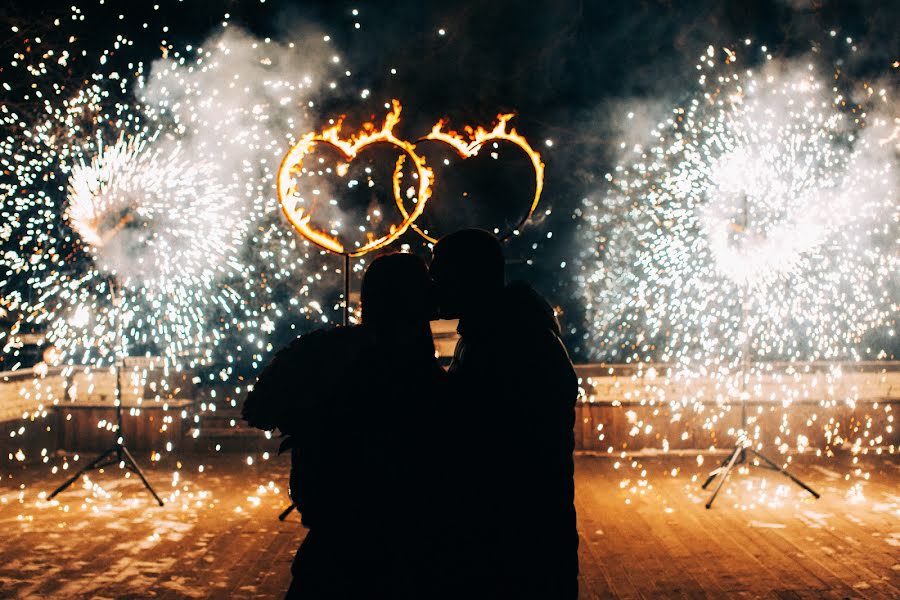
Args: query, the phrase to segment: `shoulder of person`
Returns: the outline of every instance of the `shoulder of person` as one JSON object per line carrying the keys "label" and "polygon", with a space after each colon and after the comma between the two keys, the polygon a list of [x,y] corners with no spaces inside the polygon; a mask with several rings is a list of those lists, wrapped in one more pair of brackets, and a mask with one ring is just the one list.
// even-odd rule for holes
{"label": "shoulder of person", "polygon": [[318,405],[347,363],[348,357],[358,357],[365,347],[367,335],[361,326],[323,328],[301,335],[279,351],[257,379],[253,389],[249,391],[243,406],[243,418],[255,427],[268,430],[278,427],[284,432],[292,431],[290,425],[296,413]]}
{"label": "shoulder of person", "polygon": [[363,326],[359,325],[339,326],[322,328],[304,334],[298,337],[278,353],[276,357],[286,358],[317,357],[327,360],[329,352],[346,350],[353,346],[365,344],[367,338]]}
{"label": "shoulder of person", "polygon": [[365,336],[361,326],[331,327],[319,329],[301,335],[277,352],[269,364],[257,379],[257,387],[286,385],[293,386],[293,382],[300,378],[318,378],[327,374],[332,366],[347,357],[358,355],[365,344]]}
{"label": "shoulder of person", "polygon": [[504,306],[510,326],[521,332],[526,332],[536,330],[549,330],[557,336],[561,335],[561,328],[554,309],[549,302],[528,283],[523,281],[514,281],[507,284],[504,293]]}

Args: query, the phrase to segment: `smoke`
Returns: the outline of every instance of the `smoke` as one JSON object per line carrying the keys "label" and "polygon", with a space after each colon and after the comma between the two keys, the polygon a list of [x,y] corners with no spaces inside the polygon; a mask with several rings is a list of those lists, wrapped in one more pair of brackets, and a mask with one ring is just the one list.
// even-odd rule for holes
{"label": "smoke", "polygon": [[184,57],[160,59],[153,63],[145,85],[138,91],[139,98],[163,119],[171,122],[185,160],[214,164],[220,177],[229,181],[247,203],[242,209],[247,213],[272,212],[275,172],[286,148],[295,135],[314,125],[317,116],[312,108],[326,85],[323,81],[328,74],[326,50],[306,41],[283,43],[259,39],[235,27],[229,27],[223,32],[213,35],[191,53],[186,61]]}
{"label": "smoke", "polygon": [[[284,26],[284,40],[260,39],[232,26],[207,40],[194,53],[195,59],[187,66],[179,59],[160,60],[155,63],[140,97],[149,104],[166,108],[163,116],[174,123],[179,132],[179,142],[188,158],[215,162],[222,178],[231,179],[236,189],[253,185],[252,192],[241,194],[247,204],[241,208],[246,214],[256,214],[263,222],[272,217],[280,218],[281,211],[276,201],[275,176],[285,152],[298,135],[322,129],[339,116],[332,110],[319,107],[345,92],[337,89],[336,79],[345,78],[339,55],[333,46],[325,42],[326,35],[308,25]],[[330,234],[354,232],[360,215],[339,206],[339,200],[359,182],[350,176],[340,181],[334,153],[326,147],[318,147],[308,163],[315,162],[316,168],[303,174],[305,202],[318,204],[316,220]],[[287,222],[279,221],[281,227],[289,229]]]}
{"label": "smoke", "polygon": [[[181,55],[155,60],[145,81],[136,94],[149,112],[168,127],[168,138],[176,140],[182,161],[202,165],[211,170],[202,179],[216,179],[234,204],[231,219],[215,219],[215,226],[231,228],[229,244],[234,254],[226,268],[220,272],[221,282],[236,290],[248,305],[245,327],[271,332],[279,321],[283,330],[290,319],[321,318],[319,300],[337,288],[339,277],[318,275],[329,268],[329,259],[296,235],[282,217],[275,186],[277,170],[287,148],[298,135],[321,127],[320,99],[329,94],[331,82],[336,79],[335,50],[323,41],[323,34],[312,27],[297,24],[290,39],[276,40],[257,37],[232,25]],[[188,235],[181,242],[189,247],[197,241]],[[158,144],[170,143],[165,137]]]}
{"label": "smoke", "polygon": [[[744,309],[755,328],[754,350],[760,356],[796,358],[857,356],[869,350],[859,340],[876,334],[897,310],[896,245],[900,215],[897,194],[897,115],[889,86],[875,86],[840,67],[849,63],[841,52],[857,53],[851,40],[834,55],[821,50],[787,58],[774,58],[770,46],[745,44],[727,50],[711,46],[697,58],[698,69],[685,69],[697,83],[694,92],[620,103],[624,119],[608,118],[596,126],[617,133],[617,164],[595,188],[579,215],[591,236],[581,261],[579,279],[589,320],[586,347],[598,357],[619,359],[620,348],[635,348],[634,359],[706,358],[717,351],[723,365],[735,357],[733,324]],[[644,127],[641,133],[620,125],[632,120]],[[747,304],[734,303],[743,293]]]}
{"label": "smoke", "polygon": [[330,73],[328,48],[322,43],[322,34],[302,33],[297,41],[283,42],[257,38],[238,28],[231,26],[207,39],[185,57],[155,60],[139,97],[176,123],[184,141],[202,156],[216,158],[225,172],[244,171],[248,163],[268,171],[272,159],[278,160],[284,142],[305,129],[316,115],[310,108],[320,96]]}

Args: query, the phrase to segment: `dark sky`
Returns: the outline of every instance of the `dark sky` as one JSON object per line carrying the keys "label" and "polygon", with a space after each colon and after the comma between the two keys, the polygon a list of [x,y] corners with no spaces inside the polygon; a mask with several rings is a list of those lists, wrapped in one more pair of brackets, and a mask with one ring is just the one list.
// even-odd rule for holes
{"label": "dark sky", "polygon": [[[457,123],[490,122],[498,112],[515,111],[517,128],[538,146],[548,167],[543,205],[553,207],[553,216],[511,243],[508,253],[513,259],[532,258],[532,265],[514,259],[513,275],[526,277],[566,311],[565,321],[580,324],[579,303],[571,301],[573,269],[560,269],[560,262],[574,260],[572,212],[584,196],[594,193],[615,159],[616,110],[626,101],[677,101],[692,87],[694,58],[708,45],[730,45],[747,37],[767,43],[779,57],[803,53],[831,29],[860,41],[858,73],[888,73],[900,47],[897,2],[834,0],[637,1],[625,2],[560,0],[433,2],[403,0],[388,2],[297,1],[143,0],[109,0],[103,8],[94,0],[80,3],[95,29],[82,36],[80,43],[108,48],[110,31],[123,27],[135,40],[147,39],[147,47],[133,50],[146,61],[158,56],[158,23],[169,24],[171,42],[198,43],[220,24],[223,13],[230,13],[232,22],[258,35],[291,40],[307,31],[327,32],[356,74],[356,87],[370,87],[375,98],[399,97],[410,109],[405,126],[422,129],[444,114]],[[68,13],[71,2],[7,0],[0,9],[0,23],[13,22],[38,30],[55,15]],[[139,25],[145,19],[152,24],[144,35]],[[122,26],[116,17],[120,11],[128,15]],[[554,140],[553,149],[542,145],[547,138]],[[399,72],[395,77],[386,76],[392,66]]]}

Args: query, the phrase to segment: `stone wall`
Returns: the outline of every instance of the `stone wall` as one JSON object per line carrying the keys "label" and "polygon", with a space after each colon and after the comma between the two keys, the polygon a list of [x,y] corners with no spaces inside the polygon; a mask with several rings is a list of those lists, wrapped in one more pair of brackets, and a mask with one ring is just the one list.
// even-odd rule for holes
{"label": "stone wall", "polygon": [[39,377],[31,370],[24,370],[11,373],[0,373],[0,423],[22,419],[27,414],[41,411],[61,400],[65,397],[65,378],[60,375],[60,371],[57,369],[43,377]]}

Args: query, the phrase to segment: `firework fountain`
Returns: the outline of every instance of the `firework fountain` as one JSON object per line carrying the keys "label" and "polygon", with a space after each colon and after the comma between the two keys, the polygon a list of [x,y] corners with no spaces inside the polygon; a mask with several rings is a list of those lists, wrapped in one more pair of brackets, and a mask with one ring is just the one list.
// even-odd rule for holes
{"label": "firework fountain", "polygon": [[[297,243],[270,223],[278,202],[267,194],[275,172],[261,166],[287,137],[266,107],[239,105],[240,99],[222,94],[194,71],[227,88],[227,77],[209,73],[225,67],[219,61],[233,52],[258,50],[257,64],[265,65],[266,49],[255,48],[240,33],[220,36],[213,50],[196,52],[191,61],[164,59],[153,67],[151,78],[127,82],[114,77],[117,94],[128,94],[135,84],[139,102],[115,102],[109,88],[97,84],[48,106],[48,116],[18,132],[27,142],[21,147],[9,136],[2,149],[8,177],[3,183],[4,212],[10,216],[3,234],[6,277],[0,286],[6,309],[20,313],[27,324],[48,327],[47,339],[60,363],[108,365],[110,323],[105,276],[113,273],[128,292],[122,313],[126,352],[161,354],[171,365],[195,366],[213,361],[230,362],[217,350],[227,330],[256,332],[252,342],[265,337],[276,315],[300,304],[293,296],[281,305],[263,297],[275,284],[267,278],[286,280],[315,253],[288,257],[288,247]],[[302,77],[298,82],[268,81],[280,105],[309,85]],[[22,129],[18,114],[7,111],[6,126]],[[264,262],[271,268],[268,275],[258,275],[252,265]],[[307,286],[296,294],[301,297],[311,292]]]}
{"label": "firework fountain", "polygon": [[[44,362],[38,364],[32,385],[22,387],[23,427],[13,435],[43,427],[51,405],[108,399],[107,389],[115,378],[114,408],[140,418],[142,407],[157,406],[163,410],[161,431],[171,430],[175,419],[190,419],[198,437],[201,419],[189,408],[169,411],[185,381],[226,384],[226,394],[209,389],[199,411],[216,411],[216,404],[235,406],[248,370],[257,368],[272,345],[271,334],[311,321],[328,322],[332,313],[324,300],[336,287],[318,274],[331,268],[325,252],[297,238],[283,223],[274,185],[279,158],[312,107],[323,78],[339,61],[323,36],[305,36],[298,44],[256,39],[225,22],[201,47],[178,47],[162,38],[159,58],[149,66],[133,57],[134,40],[115,34],[109,48],[95,53],[80,49],[78,27],[85,17],[81,8],[71,7],[72,32],[65,31],[68,17],[43,26],[13,27],[15,48],[4,72],[6,96],[0,113],[6,134],[0,142],[0,213],[0,302],[14,324],[0,335],[12,347],[23,331],[42,332]],[[122,443],[121,425],[102,420],[98,425]],[[149,455],[154,462],[173,446],[165,443]],[[58,468],[67,469],[72,459],[64,456]]]}
{"label": "firework fountain", "polygon": [[[896,193],[896,116],[890,116],[887,92],[866,85],[856,102],[839,72],[823,74],[813,61],[777,62],[765,47],[754,48],[749,39],[740,52],[710,47],[697,63],[698,91],[652,130],[649,144],[629,148],[624,160],[607,178],[610,191],[601,198],[586,201],[583,217],[600,242],[582,256],[582,285],[597,355],[611,361],[650,366],[689,386],[702,379],[714,381],[715,414],[705,417],[713,425],[733,409],[746,410],[748,402],[765,403],[787,412],[792,402],[815,392],[793,381],[808,361],[858,360],[883,356],[865,343],[867,334],[879,329],[887,336],[897,309],[898,227],[900,223]],[[666,399],[660,389],[646,390],[649,401],[668,403],[676,422],[683,413],[704,412],[703,392]],[[754,414],[728,433],[753,450],[762,450],[762,435]],[[777,393],[763,392],[763,380],[780,371],[787,375]],[[789,428],[783,425],[777,439],[782,454],[789,452]],[[837,363],[823,377],[830,382],[841,377]],[[741,55],[750,55],[757,67],[742,66]],[[853,442],[856,451],[880,436]],[[842,440],[836,431],[825,431],[830,440]],[[851,394],[842,401],[852,403],[858,399]]]}

